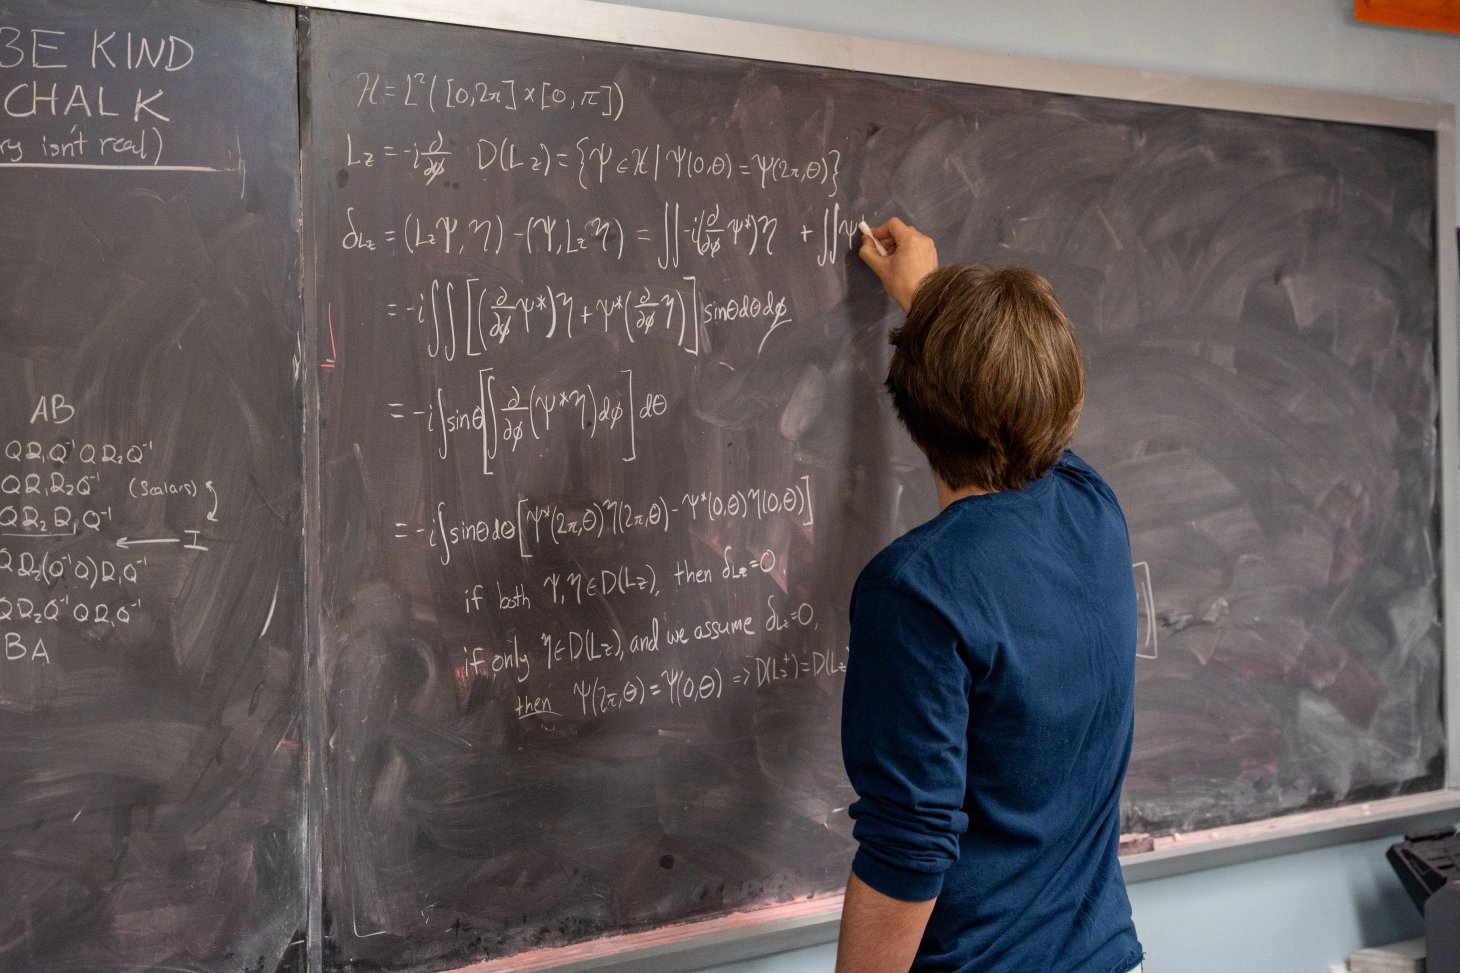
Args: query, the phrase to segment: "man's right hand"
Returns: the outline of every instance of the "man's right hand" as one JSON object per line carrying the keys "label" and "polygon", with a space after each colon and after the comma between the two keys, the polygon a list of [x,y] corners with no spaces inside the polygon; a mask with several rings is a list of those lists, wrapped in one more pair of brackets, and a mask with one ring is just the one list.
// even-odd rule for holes
{"label": "man's right hand", "polygon": [[[876,273],[888,293],[906,313],[919,283],[938,266],[936,247],[932,238],[920,232],[895,216],[873,229],[871,238],[864,234],[859,251],[860,258]],[[887,250],[887,257],[878,253],[873,237]]]}

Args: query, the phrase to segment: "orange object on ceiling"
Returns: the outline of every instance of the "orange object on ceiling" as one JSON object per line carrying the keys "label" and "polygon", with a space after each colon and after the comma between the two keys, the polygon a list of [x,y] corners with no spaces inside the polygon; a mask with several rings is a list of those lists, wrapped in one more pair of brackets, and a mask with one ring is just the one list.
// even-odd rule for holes
{"label": "orange object on ceiling", "polygon": [[1398,26],[1460,33],[1460,0],[1355,0],[1355,15],[1358,20]]}

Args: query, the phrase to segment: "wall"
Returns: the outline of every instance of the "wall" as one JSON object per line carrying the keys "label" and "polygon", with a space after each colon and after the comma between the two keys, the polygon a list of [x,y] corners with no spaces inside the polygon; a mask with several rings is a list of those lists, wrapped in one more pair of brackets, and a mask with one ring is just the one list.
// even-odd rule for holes
{"label": "wall", "polygon": [[[1460,103],[1460,36],[1371,26],[1355,22],[1350,0],[1023,0],[1016,4],[981,0],[636,0],[636,5],[865,36],[1286,85]],[[1420,935],[1420,921],[1382,857],[1387,840],[1348,845],[1139,884],[1131,888],[1136,920],[1148,952],[1147,971],[1193,973],[1318,973],[1343,960],[1352,949]],[[713,968],[713,973],[822,973],[833,968],[834,948],[829,945]]]}

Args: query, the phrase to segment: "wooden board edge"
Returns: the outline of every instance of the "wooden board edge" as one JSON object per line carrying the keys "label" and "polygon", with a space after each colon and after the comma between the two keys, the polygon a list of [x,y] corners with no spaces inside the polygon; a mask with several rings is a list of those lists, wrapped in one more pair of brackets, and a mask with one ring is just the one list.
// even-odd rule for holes
{"label": "wooden board edge", "polygon": [[672,973],[774,954],[836,940],[843,896],[839,893],[750,911],[696,921],[681,922],[647,931],[534,952],[455,969],[451,973],[522,973],[551,970],[555,973]]}
{"label": "wooden board edge", "polygon": [[1405,832],[1460,822],[1460,789],[1449,788],[1429,793],[1387,799],[1304,813],[1156,839],[1155,850],[1125,857],[1120,863],[1127,882],[1141,882],[1180,874],[1398,834]]}
{"label": "wooden board edge", "polygon": [[1440,402],[1439,428],[1441,537],[1441,620],[1452,621],[1442,631],[1444,680],[1443,701],[1447,742],[1446,783],[1449,788],[1460,788],[1460,625],[1452,622],[1460,613],[1460,251],[1460,214],[1456,197],[1456,173],[1455,106],[1448,106],[1448,116],[1442,115],[1436,137],[1436,164],[1437,356]]}

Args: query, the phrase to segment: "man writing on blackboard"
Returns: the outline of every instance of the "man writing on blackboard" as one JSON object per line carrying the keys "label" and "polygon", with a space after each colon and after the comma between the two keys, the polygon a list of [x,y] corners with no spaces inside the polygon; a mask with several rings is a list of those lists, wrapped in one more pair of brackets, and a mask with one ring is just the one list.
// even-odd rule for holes
{"label": "man writing on blackboard", "polygon": [[848,882],[837,961],[838,973],[905,971],[1125,973],[1143,958],[1118,864],[1119,796],[1132,739],[1136,609],[1126,524],[1114,495],[1097,473],[1069,451],[1086,385],[1078,343],[1047,281],[1030,270],[967,265],[938,268],[934,241],[895,218],[865,235],[859,253],[905,312],[887,381],[897,415],[931,465],[940,509],[936,517],[893,542],[867,565],[854,588],[842,731],[845,767],[859,798],[850,808],[859,845]]}

